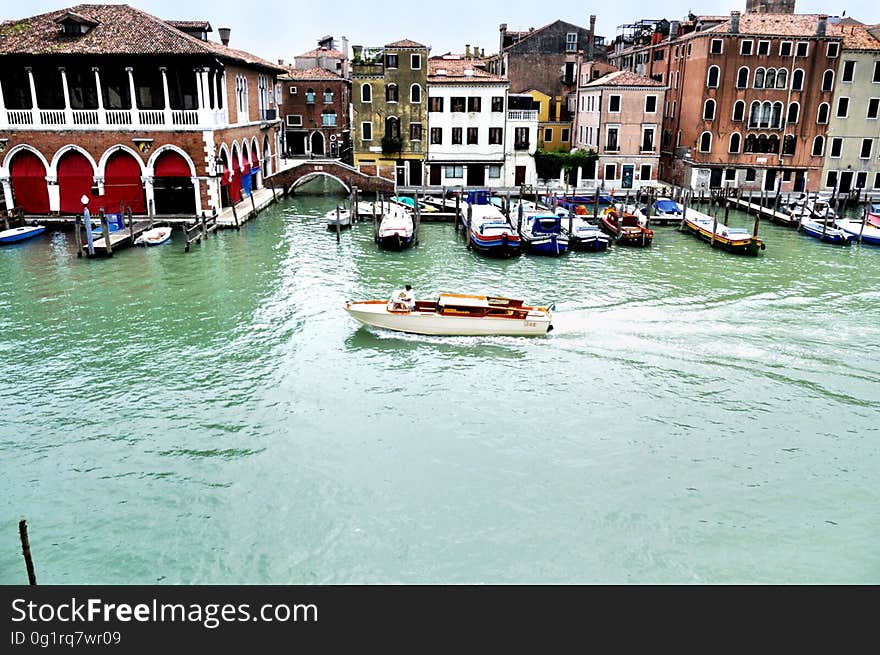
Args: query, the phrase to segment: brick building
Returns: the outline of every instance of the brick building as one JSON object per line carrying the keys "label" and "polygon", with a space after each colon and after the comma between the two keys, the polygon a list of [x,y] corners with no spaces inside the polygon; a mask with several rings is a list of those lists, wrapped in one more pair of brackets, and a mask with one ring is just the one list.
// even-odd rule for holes
{"label": "brick building", "polygon": [[1,24],[0,35],[0,175],[6,209],[19,206],[28,214],[73,214],[82,212],[81,196],[88,195],[90,210],[118,211],[120,203],[136,214],[196,214],[215,211],[244,195],[277,165],[276,75],[284,70],[251,54],[228,47],[229,29],[220,29],[224,44],[207,40],[212,27],[205,21],[164,21],[127,5],[81,5]]}
{"label": "brick building", "polygon": [[284,152],[287,157],[325,157],[338,158],[351,151],[349,119],[350,82],[334,72],[322,68],[314,67],[305,70],[293,68],[279,78],[282,89],[281,116],[284,121]]}
{"label": "brick building", "polygon": [[406,39],[377,48],[352,47],[352,138],[354,163],[362,172],[394,179],[398,185],[421,185],[424,180],[424,162],[426,151],[427,97],[428,47]]}

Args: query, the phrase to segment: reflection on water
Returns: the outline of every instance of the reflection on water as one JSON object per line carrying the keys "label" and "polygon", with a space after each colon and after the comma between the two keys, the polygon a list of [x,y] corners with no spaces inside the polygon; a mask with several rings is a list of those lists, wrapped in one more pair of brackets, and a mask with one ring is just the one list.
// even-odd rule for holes
{"label": "reflection on water", "polygon": [[[878,427],[880,363],[869,347],[880,338],[880,250],[866,246],[833,247],[771,224],[760,227],[768,249],[758,258],[733,257],[673,228],[659,227],[652,248],[492,261],[471,252],[449,224],[422,224],[422,245],[399,254],[378,250],[368,222],[355,225],[337,244],[322,218],[339,199],[301,195],[272,207],[239,231],[214,235],[185,255],[180,233],[166,247],[122,250],[109,260],[76,260],[71,235],[58,232],[0,252],[0,354],[3,358],[0,454],[5,465],[0,491],[0,583],[24,582],[14,522],[26,516],[42,583],[657,582],[863,582],[877,579]],[[553,331],[545,337],[423,337],[363,328],[342,309],[348,299],[382,298],[409,282],[420,298],[446,291],[507,295],[537,304],[556,302]],[[750,228],[754,219],[733,211],[731,224]]]}

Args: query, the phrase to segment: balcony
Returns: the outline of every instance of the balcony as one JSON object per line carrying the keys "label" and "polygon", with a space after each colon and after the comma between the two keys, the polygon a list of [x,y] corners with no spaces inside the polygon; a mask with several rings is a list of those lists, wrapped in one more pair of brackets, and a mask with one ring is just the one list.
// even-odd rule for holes
{"label": "balcony", "polygon": [[260,117],[261,121],[273,121],[277,119],[277,109],[274,108],[270,109],[262,109],[260,112]]}
{"label": "balcony", "polygon": [[507,117],[509,121],[537,121],[538,117],[538,110],[508,110],[508,115]]}
{"label": "balcony", "polygon": [[[224,109],[185,110],[165,109],[90,109],[86,110],[70,109],[0,109],[0,129],[18,129],[41,130],[62,128],[66,130],[91,130],[117,127],[142,127],[154,130],[200,129],[221,127],[229,124],[227,113]],[[263,120],[274,120],[276,109],[263,111],[268,117]]]}
{"label": "balcony", "polygon": [[530,142],[528,141],[515,141],[514,146],[514,150],[528,150],[530,146]]}

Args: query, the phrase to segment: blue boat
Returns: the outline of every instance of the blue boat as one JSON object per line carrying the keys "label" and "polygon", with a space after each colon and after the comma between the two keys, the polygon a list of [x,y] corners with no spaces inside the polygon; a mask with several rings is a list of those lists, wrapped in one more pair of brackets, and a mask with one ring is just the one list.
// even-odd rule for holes
{"label": "blue boat", "polygon": [[866,244],[875,245],[880,245],[880,228],[874,226],[869,223],[863,224],[862,221],[852,220],[839,220],[834,222],[834,226],[840,229],[851,236],[853,241],[858,241],[861,234],[861,242]]}
{"label": "blue boat", "polygon": [[[555,197],[546,195],[542,197],[542,202],[548,207],[552,207],[553,203],[558,207],[562,207],[570,211],[576,211],[578,206],[591,206],[596,203],[597,196],[593,195],[585,196],[579,196],[575,195],[569,196]],[[610,205],[613,201],[612,196],[601,192],[598,196],[598,205]]]}
{"label": "blue boat", "polygon": [[582,217],[576,216],[570,218],[562,217],[563,233],[569,237],[569,248],[574,251],[600,252],[608,249],[612,239],[597,226],[591,224]]}
{"label": "blue boat", "polygon": [[566,252],[568,248],[569,238],[562,228],[562,220],[559,216],[551,214],[527,216],[520,232],[521,242],[527,251],[535,254],[557,256]]}
{"label": "blue boat", "polygon": [[663,198],[655,199],[652,207],[653,211],[650,219],[652,223],[664,224],[673,223],[679,223],[682,218],[683,208],[680,204],[669,198]]}
{"label": "blue boat", "polygon": [[804,233],[823,242],[841,245],[848,245],[856,237],[836,227],[810,220],[801,221],[800,227]]}
{"label": "blue boat", "polygon": [[45,226],[39,225],[34,225],[30,226],[25,226],[14,228],[8,230],[0,231],[0,244],[10,244],[20,242],[37,236],[45,231]]}

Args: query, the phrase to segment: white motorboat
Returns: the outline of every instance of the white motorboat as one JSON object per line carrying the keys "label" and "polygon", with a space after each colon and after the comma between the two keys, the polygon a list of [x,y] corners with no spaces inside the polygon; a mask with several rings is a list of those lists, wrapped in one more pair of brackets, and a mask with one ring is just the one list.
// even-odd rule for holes
{"label": "white motorboat", "polygon": [[441,293],[436,300],[416,300],[412,310],[400,303],[382,300],[348,301],[344,307],[350,315],[363,324],[395,331],[426,335],[469,336],[485,336],[489,335],[520,336],[544,335],[552,329],[551,308],[525,305],[523,301],[502,297]]}
{"label": "white motorboat", "polygon": [[414,228],[412,214],[401,206],[392,206],[383,216],[378,227],[377,243],[384,248],[394,250],[401,250],[412,245],[414,240]]}
{"label": "white motorboat", "polygon": [[166,242],[170,239],[172,230],[171,227],[164,226],[162,227],[156,227],[144,232],[134,241],[134,245],[153,246],[157,246]]}
{"label": "white motorboat", "polygon": [[7,230],[0,231],[0,244],[7,244],[20,242],[34,237],[45,232],[45,226],[41,225],[31,225],[12,228]]}
{"label": "white motorboat", "polygon": [[339,229],[347,229],[351,227],[351,212],[347,209],[339,207],[338,208],[331,210],[324,215],[327,223],[327,229],[331,231],[335,231],[338,225]]}

